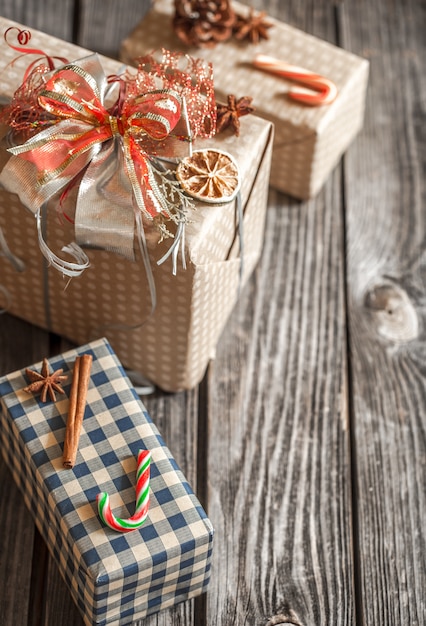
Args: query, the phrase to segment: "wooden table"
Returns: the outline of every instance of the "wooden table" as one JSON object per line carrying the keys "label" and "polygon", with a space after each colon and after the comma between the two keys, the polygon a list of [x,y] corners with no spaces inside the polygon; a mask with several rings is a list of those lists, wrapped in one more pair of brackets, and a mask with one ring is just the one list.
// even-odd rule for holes
{"label": "wooden table", "polygon": [[[425,136],[424,11],[416,0],[302,1],[296,3],[261,0],[252,3],[288,23],[370,59],[371,71],[364,128],[315,200],[301,203],[271,190],[262,260],[245,290],[220,341],[216,357],[201,385],[192,391],[175,394],[158,393],[145,399],[148,409],[209,514],[216,531],[211,584],[207,595],[144,621],[143,625],[254,625],[343,626],[352,624],[410,626],[426,624],[425,594],[426,328],[424,140]],[[82,626],[82,621],[4,463],[0,461],[0,625]],[[140,0],[39,0],[0,0],[0,14],[114,56],[121,40],[144,13],[147,3]],[[70,347],[67,342],[6,314],[0,317],[0,375]]]}

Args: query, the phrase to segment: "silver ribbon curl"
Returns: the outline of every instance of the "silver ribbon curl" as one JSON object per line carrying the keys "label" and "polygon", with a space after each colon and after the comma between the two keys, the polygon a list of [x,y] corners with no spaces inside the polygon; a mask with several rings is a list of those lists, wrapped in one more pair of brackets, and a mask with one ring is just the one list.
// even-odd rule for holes
{"label": "silver ribbon curl", "polygon": [[[141,151],[146,157],[145,161],[149,191],[141,189],[143,182],[138,179],[128,144],[119,132],[113,132],[111,137],[101,142],[95,142],[82,152],[70,157],[66,167],[40,174],[34,164],[20,157],[20,154],[42,147],[47,153],[56,149],[57,141],[81,137],[90,127],[85,119],[63,119],[36,134],[24,144],[8,147],[12,155],[0,174],[0,184],[8,191],[17,194],[23,204],[33,212],[36,218],[40,249],[49,263],[70,277],[77,276],[90,266],[89,259],[81,246],[102,249],[115,252],[130,260],[134,260],[134,239],[136,235],[148,276],[153,305],[155,301],[154,283],[148,257],[141,216],[152,218],[150,211],[146,210],[146,198],[150,200],[158,213],[163,213],[176,224],[176,234],[170,233],[165,227],[162,232],[176,238],[172,247],[160,262],[172,254],[174,270],[176,265],[176,256],[174,252],[183,234],[186,210],[193,204],[177,187],[169,172],[158,166],[157,161],[162,155],[174,158],[191,154],[191,137],[184,99],[181,117],[173,132],[160,143],[141,133]],[[75,259],[71,262],[60,258],[49,247],[43,237],[44,207],[80,175],[75,203],[74,227],[76,241],[61,249]],[[108,82],[97,55],[91,55],[70,65],[59,68],[45,77],[46,82],[53,74],[69,69],[83,77],[105,108],[110,92]],[[62,101],[78,112],[78,103],[62,94]],[[149,145],[155,143],[155,158],[149,155]],[[117,129],[116,119],[111,115],[111,129]],[[156,119],[154,114],[147,113],[144,118]],[[167,89],[151,93],[166,93]],[[147,146],[146,151],[144,145],[145,138]]]}
{"label": "silver ribbon curl", "polygon": [[[25,264],[20,258],[13,254],[8,245],[5,236],[0,226],[0,256],[4,256],[11,264],[17,272],[21,272],[25,271]],[[4,295],[5,301],[5,306],[2,308],[0,308],[0,314],[6,313],[9,309],[11,305],[12,298],[10,293],[7,288],[0,284],[0,293]]]}

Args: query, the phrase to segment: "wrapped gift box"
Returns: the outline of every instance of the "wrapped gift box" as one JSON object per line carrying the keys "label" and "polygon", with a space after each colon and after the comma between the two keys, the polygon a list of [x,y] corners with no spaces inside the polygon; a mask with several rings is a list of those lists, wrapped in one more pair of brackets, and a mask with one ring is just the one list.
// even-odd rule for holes
{"label": "wrapped gift box", "polygon": [[[240,138],[228,133],[209,140],[196,139],[194,148],[211,147],[227,151],[237,160],[242,180],[243,240],[238,235],[235,202],[216,205],[197,202],[186,229],[185,270],[180,256],[177,274],[173,276],[171,259],[158,267],[157,262],[169,248],[169,240],[160,243],[147,233],[148,249],[155,280],[157,304],[153,314],[145,269],[136,245],[136,263],[117,254],[95,249],[86,250],[92,266],[79,277],[68,281],[57,271],[48,267],[39,249],[33,214],[22,205],[16,195],[0,190],[0,254],[0,305],[11,313],[63,336],[79,345],[106,335],[126,368],[140,373],[165,390],[170,391],[192,388],[202,379],[209,361],[214,355],[218,339],[235,304],[239,292],[257,263],[262,247],[272,146],[272,125],[255,116],[247,116],[241,120]],[[19,58],[12,66],[7,64],[17,55],[4,44],[2,84],[2,99],[10,98],[21,81],[28,59]],[[87,51],[33,30],[31,44],[52,55],[57,54],[73,60],[87,55]],[[52,210],[48,215],[45,235],[48,245],[58,251],[74,237],[67,224]],[[116,72],[123,66],[117,62],[101,57],[106,74]],[[0,18],[1,33],[14,23]]]}
{"label": "wrapped gift box", "polygon": [[[23,391],[29,382],[24,370],[0,378],[1,425],[0,432],[1,451],[52,554],[86,623],[123,626],[204,592],[209,581],[213,531],[211,524],[137,395],[109,343],[102,339],[49,360],[51,370],[63,368],[69,379],[62,384],[66,395],[57,395],[56,402],[41,403],[39,396]],[[95,498],[98,492],[105,491],[110,494],[113,511],[125,519],[134,513],[136,460],[139,449],[151,449],[150,505],[147,519],[141,528],[124,534],[113,531],[103,525],[98,515]],[[72,470],[62,468],[62,455],[73,365],[77,355],[88,353],[94,355],[85,411],[76,462]],[[40,372],[41,363],[30,368]]]}
{"label": "wrapped gift box", "polygon": [[[273,25],[268,31],[269,40],[262,40],[256,45],[231,39],[212,48],[187,48],[173,32],[172,19],[174,8],[172,0],[156,0],[152,9],[122,44],[120,58],[130,65],[140,56],[151,50],[163,47],[195,54],[213,63],[217,100],[226,102],[227,94],[233,94],[238,97],[252,96],[257,115],[273,122],[275,126],[275,136],[270,181],[272,186],[297,198],[306,199],[315,196],[355,136],[362,127],[369,66],[368,61],[335,46],[278,21],[268,16],[267,21]],[[293,83],[253,67],[252,62],[257,54],[267,55],[322,75],[333,81],[338,89],[338,97],[332,104],[314,107],[296,103],[287,97],[288,89]],[[241,15],[247,14],[248,7],[233,1],[231,6]]]}

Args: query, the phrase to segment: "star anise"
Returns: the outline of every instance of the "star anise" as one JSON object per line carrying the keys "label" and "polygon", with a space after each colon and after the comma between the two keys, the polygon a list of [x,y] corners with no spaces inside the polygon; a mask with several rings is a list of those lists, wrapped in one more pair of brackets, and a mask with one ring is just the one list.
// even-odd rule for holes
{"label": "star anise", "polygon": [[247,39],[254,44],[258,44],[261,39],[269,39],[268,30],[273,24],[265,20],[266,12],[257,12],[251,7],[248,16],[238,15],[234,27],[234,31],[236,39],[241,41],[242,40]]}
{"label": "star anise", "polygon": [[217,103],[216,107],[217,111],[217,128],[216,132],[218,133],[229,127],[233,129],[235,135],[239,137],[240,123],[239,118],[253,112],[255,109],[251,105],[253,98],[246,96],[242,97],[237,100],[234,95],[227,95],[227,105]]}
{"label": "star anise", "polygon": [[26,374],[31,382],[31,384],[24,388],[24,391],[31,393],[37,393],[41,391],[40,400],[44,403],[47,399],[47,393],[49,393],[50,398],[53,402],[56,401],[55,391],[62,394],[66,393],[61,386],[61,382],[67,379],[67,375],[62,375],[63,369],[59,369],[51,373],[49,371],[49,365],[47,359],[44,357],[42,366],[41,373],[26,368]]}

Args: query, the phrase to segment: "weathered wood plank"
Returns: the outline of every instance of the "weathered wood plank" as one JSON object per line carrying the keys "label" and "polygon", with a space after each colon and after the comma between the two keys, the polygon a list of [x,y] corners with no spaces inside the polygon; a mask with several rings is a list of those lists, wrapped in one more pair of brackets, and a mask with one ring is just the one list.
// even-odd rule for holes
{"label": "weathered wood plank", "polygon": [[353,404],[354,451],[356,455],[356,495],[358,514],[356,548],[359,552],[360,586],[358,592],[362,624],[418,625],[426,622],[425,594],[426,584],[425,540],[426,494],[426,441],[425,432],[426,394],[425,343],[424,339],[426,270],[424,213],[426,190],[422,169],[424,157],[425,83],[422,59],[425,51],[424,29],[417,1],[344,3],[342,18],[345,47],[371,58],[371,75],[364,132],[345,158],[345,174],[348,254],[347,273]]}
{"label": "weathered wood plank", "polygon": [[340,178],[337,172],[316,203],[297,204],[276,193],[271,194],[264,253],[256,278],[245,293],[223,337],[211,372],[209,407],[209,491],[208,510],[216,530],[216,538],[212,587],[208,596],[208,624],[276,623],[279,618],[299,625],[322,624],[352,624],[354,619],[352,579],[350,467],[347,399],[342,245],[339,194]]}
{"label": "weathered wood plank", "polygon": [[120,0],[119,6],[115,0],[79,0],[78,37],[76,43],[87,48],[107,55],[111,57],[117,57],[121,41],[129,34],[150,7],[150,0]]}
{"label": "weathered wood plank", "polygon": [[74,33],[74,10],[75,0],[62,0],[59,2],[56,0],[37,0],[35,3],[27,0],[0,0],[0,15],[29,27],[34,28],[68,41],[73,41]]}
{"label": "weathered wood plank", "polygon": [[[0,595],[0,624],[13,624],[17,614],[22,618],[22,624],[29,611],[29,604],[31,580],[31,559],[33,544],[34,526],[11,475],[4,461],[0,457],[0,579],[3,583]],[[8,581],[7,587],[4,582]]]}

